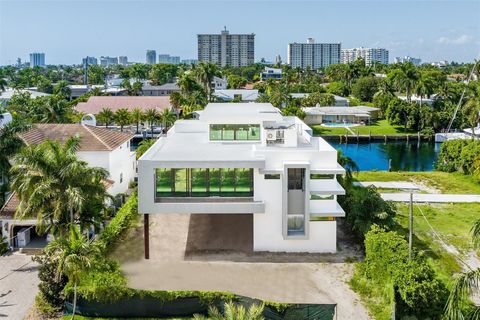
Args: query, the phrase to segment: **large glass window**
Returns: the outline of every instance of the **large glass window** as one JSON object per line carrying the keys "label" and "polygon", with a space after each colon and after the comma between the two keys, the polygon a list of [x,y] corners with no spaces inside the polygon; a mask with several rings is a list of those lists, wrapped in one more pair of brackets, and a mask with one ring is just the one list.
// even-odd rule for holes
{"label": "large glass window", "polygon": [[227,140],[237,140],[241,141],[250,140],[260,140],[260,124],[210,124],[210,140],[214,141]]}
{"label": "large glass window", "polygon": [[193,168],[191,169],[184,168],[180,169],[156,169],[156,197],[210,197],[214,196],[227,197],[249,197],[253,196],[253,169],[249,168],[226,168],[222,169],[216,168]]}

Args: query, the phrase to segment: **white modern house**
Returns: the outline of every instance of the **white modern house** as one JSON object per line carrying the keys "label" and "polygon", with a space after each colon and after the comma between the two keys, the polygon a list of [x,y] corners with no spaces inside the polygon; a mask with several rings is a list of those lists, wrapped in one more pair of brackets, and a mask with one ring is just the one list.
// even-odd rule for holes
{"label": "white modern house", "polygon": [[305,115],[304,121],[309,125],[315,125],[320,124],[337,126],[335,125],[345,126],[357,124],[369,124],[372,120],[376,120],[378,117],[379,108],[364,106],[342,107],[323,107],[317,106],[313,107],[303,108]]}
{"label": "white modern house", "polygon": [[260,74],[260,78],[262,81],[266,81],[267,79],[271,79],[278,80],[282,78],[282,69],[280,68],[275,68],[265,67],[263,71]]}
{"label": "white modern house", "polygon": [[267,103],[210,103],[196,120],[180,120],[138,160],[139,188],[139,214],[144,214],[145,230],[145,257],[149,258],[149,215],[170,214],[204,214],[253,215],[253,251],[290,252],[336,252],[336,217],[344,217],[344,212],[337,202],[337,196],[346,193],[335,178],[339,174],[344,174],[344,170],[337,162],[337,151],[321,138],[312,136],[312,130],[298,118],[283,116],[278,109]]}

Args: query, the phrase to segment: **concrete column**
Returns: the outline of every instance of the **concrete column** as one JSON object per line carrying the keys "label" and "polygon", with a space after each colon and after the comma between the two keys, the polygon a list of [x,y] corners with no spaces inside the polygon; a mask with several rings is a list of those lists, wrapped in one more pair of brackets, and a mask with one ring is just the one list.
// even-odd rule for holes
{"label": "concrete column", "polygon": [[144,214],[144,247],[145,259],[149,259],[149,214]]}

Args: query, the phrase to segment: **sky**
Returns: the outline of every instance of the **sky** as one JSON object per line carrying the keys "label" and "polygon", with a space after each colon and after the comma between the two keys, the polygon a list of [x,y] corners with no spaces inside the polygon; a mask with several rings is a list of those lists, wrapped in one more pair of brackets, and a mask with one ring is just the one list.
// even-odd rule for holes
{"label": "sky", "polygon": [[342,48],[365,47],[381,47],[390,50],[390,60],[397,56],[409,55],[427,61],[437,61],[441,60],[467,62],[480,58],[480,0],[464,1],[395,1],[391,0],[375,1],[286,1],[260,0],[224,1],[102,0],[62,0],[48,1],[0,0],[0,65],[13,64],[19,56],[24,61],[28,61],[30,52],[45,52],[47,64],[79,64],[84,56],[127,56],[130,61],[145,62],[146,49],[155,49],[157,54],[164,53],[178,55],[183,59],[197,57],[196,33],[218,33],[226,26],[230,33],[255,33],[255,59],[271,61],[279,54],[286,61],[287,44],[291,42],[306,42],[307,37],[313,37],[318,42],[341,42]]}

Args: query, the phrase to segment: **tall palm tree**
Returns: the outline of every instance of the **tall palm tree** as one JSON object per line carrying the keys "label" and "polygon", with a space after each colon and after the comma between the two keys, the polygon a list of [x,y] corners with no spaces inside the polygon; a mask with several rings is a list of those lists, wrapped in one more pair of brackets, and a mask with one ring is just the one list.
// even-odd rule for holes
{"label": "tall palm tree", "polygon": [[[464,310],[465,302],[469,300],[472,295],[477,294],[480,290],[480,268],[472,269],[460,275],[456,278],[448,299],[445,311],[445,319],[452,320],[479,319],[480,317],[480,306],[476,305],[466,311]],[[480,248],[480,219],[474,223],[471,232],[474,246],[476,249]]]}
{"label": "tall palm tree", "polygon": [[208,63],[202,62],[197,66],[196,70],[195,75],[197,79],[203,86],[204,90],[207,95],[209,99],[209,101],[212,101],[212,92],[211,83],[212,83],[215,76],[219,75],[219,70],[216,64],[212,63]]}
{"label": "tall palm tree", "polygon": [[136,133],[140,132],[139,131],[139,125],[142,120],[143,120],[144,116],[144,115],[141,109],[136,107],[134,108],[133,108],[130,114],[131,114],[131,120],[135,123],[136,127]]}
{"label": "tall palm tree", "polygon": [[152,108],[145,110],[145,114],[144,116],[145,120],[149,123],[151,130],[151,136],[153,139],[153,131],[155,123],[159,120],[159,114],[157,110],[153,108]]}
{"label": "tall palm tree", "polygon": [[73,286],[74,290],[73,303],[72,320],[75,316],[77,299],[77,287],[83,275],[92,267],[94,259],[100,255],[99,247],[89,240],[79,232],[77,228],[71,226],[69,237],[58,237],[48,245],[45,249],[46,254],[51,257],[57,266],[55,277],[59,280],[63,275],[67,276],[68,280]]}
{"label": "tall palm tree", "polygon": [[61,96],[65,98],[69,98],[71,94],[71,90],[68,86],[68,82],[64,80],[61,80],[54,86],[53,90],[54,94],[60,95]]}
{"label": "tall palm tree", "polygon": [[161,122],[162,122],[164,126],[165,132],[168,131],[169,125],[173,124],[174,123],[176,119],[176,115],[171,111],[169,109],[165,109],[160,113],[159,118]]}
{"label": "tall palm tree", "polygon": [[405,90],[406,94],[406,98],[408,102],[411,102],[411,95],[414,88],[418,80],[419,76],[418,72],[415,67],[412,63],[402,63],[398,68],[393,70],[389,75],[397,89],[400,91]]}
{"label": "tall palm tree", "polygon": [[[471,127],[472,131],[472,138],[475,138],[475,134],[473,134],[475,129],[478,125],[480,122],[480,100],[479,93],[480,95],[480,90],[476,90],[474,92],[467,101],[464,106],[464,113],[466,116]],[[480,85],[479,88],[480,89]]]}
{"label": "tall palm tree", "polygon": [[97,115],[97,120],[101,121],[100,122],[105,124],[105,128],[108,128],[108,125],[112,123],[113,122],[115,118],[115,114],[110,108],[106,107],[104,107]]}
{"label": "tall palm tree", "polygon": [[420,107],[422,106],[423,98],[426,97],[428,98],[433,92],[433,79],[427,75],[421,75],[418,80],[415,86],[414,90],[416,95],[420,97]]}
{"label": "tall palm tree", "polygon": [[137,160],[158,140],[154,139],[147,139],[140,142],[137,149],[136,150],[136,158]]}
{"label": "tall palm tree", "polygon": [[77,135],[68,139],[63,145],[58,142],[46,141],[38,145],[25,147],[12,159],[14,164],[10,170],[12,191],[16,192],[20,201],[16,214],[16,218],[23,219],[29,217],[37,217],[37,228],[40,232],[51,231],[55,234],[65,234],[69,227],[74,224],[79,224],[82,229],[92,226],[97,226],[103,221],[102,216],[106,201],[111,198],[106,191],[103,181],[108,178],[108,171],[102,168],[92,168],[84,161],[78,159],[76,155],[80,144],[80,136]]}
{"label": "tall palm tree", "polygon": [[131,123],[131,115],[127,108],[120,108],[115,112],[114,119],[115,123],[120,126],[121,131],[123,132],[123,127]]}
{"label": "tall palm tree", "polygon": [[181,92],[184,96],[185,97],[187,97],[199,87],[199,86],[193,77],[192,77],[190,73],[182,73],[177,82],[177,84],[180,88]]}
{"label": "tall palm tree", "polygon": [[355,161],[349,157],[343,154],[342,150],[338,150],[337,153],[337,161],[341,167],[342,166],[345,170],[345,180],[344,180],[346,185],[343,186],[346,187],[346,188],[350,186],[352,182],[354,173],[358,173],[359,169],[359,168]]}

